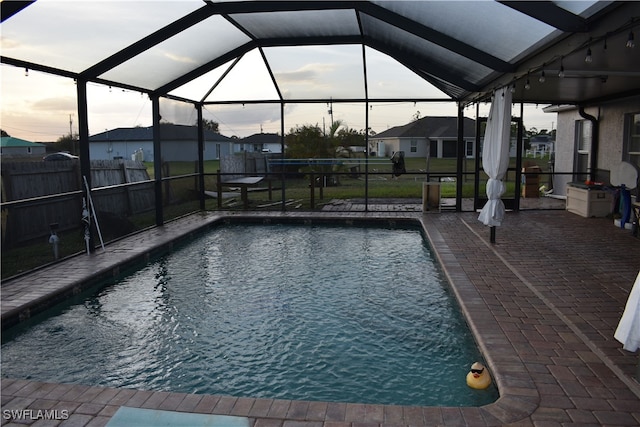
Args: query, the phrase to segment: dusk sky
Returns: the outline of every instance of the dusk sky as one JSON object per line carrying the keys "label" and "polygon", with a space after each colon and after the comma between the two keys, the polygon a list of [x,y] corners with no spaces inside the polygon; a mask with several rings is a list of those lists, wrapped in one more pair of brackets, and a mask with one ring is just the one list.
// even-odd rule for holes
{"label": "dusk sky", "polygon": [[[83,52],[82,58],[73,51],[88,50],[77,37],[78,31],[93,29],[92,36],[114,33],[109,26],[112,15],[94,10],[100,7],[101,2],[66,2],[75,8],[86,9],[76,17],[64,15],[64,20],[71,20],[70,25],[53,25],[51,15],[61,3],[41,0],[36,5],[43,11],[30,7],[2,23],[2,54],[11,57],[13,49],[46,63],[81,71],[117,47],[116,40],[95,39],[106,45],[105,52]],[[54,141],[62,136],[78,132],[76,89],[74,80],[2,64],[0,68],[1,112],[1,128],[12,136],[36,142]],[[290,99],[365,98],[363,53],[360,45],[275,47],[263,50],[283,98]],[[89,133],[95,134],[119,127],[151,126],[151,102],[146,94],[90,83],[88,87]],[[391,58],[371,48],[366,48],[367,91],[370,98],[422,98],[443,99],[446,95]],[[277,100],[278,96],[264,61],[257,49],[244,55],[206,100],[211,101],[246,100]],[[280,104],[247,104],[226,105],[206,105],[203,117],[219,123],[222,135],[244,137],[263,131],[281,133]],[[315,104],[285,103],[284,131],[303,124],[329,126],[332,118],[356,130],[365,130],[365,103],[332,103],[332,117],[326,101]],[[392,127],[408,123],[416,116],[456,116],[458,111],[454,102],[411,102],[395,103],[389,102],[371,102],[369,109],[369,127],[377,133]],[[140,84],[155,77],[150,63],[164,61],[179,67],[183,64],[192,63],[200,58],[185,56],[184,45],[173,40],[149,53],[144,59],[135,59],[106,73],[105,78],[128,74],[131,84]],[[153,16],[144,21],[132,9],[145,6],[144,2],[109,2],[110,9],[114,6],[125,11],[132,28],[112,36],[125,46],[138,36],[138,27],[157,19],[156,25],[163,25],[164,16]],[[230,66],[230,62],[175,90],[173,94],[194,100],[201,100]],[[543,106],[530,105],[525,108],[524,121],[526,128],[555,129],[556,115],[542,112]],[[195,124],[196,110],[190,107],[160,112],[164,120],[182,124]],[[169,15],[168,8],[186,8],[186,2],[165,2],[159,13]],[[52,38],[77,44],[62,47],[57,56],[53,53],[60,46],[48,44]],[[475,106],[465,109],[465,116],[475,118]],[[489,104],[481,104],[480,115],[488,115]],[[520,105],[514,107],[514,115],[519,116]],[[79,15],[91,16],[91,23]],[[200,7],[201,1],[188,3]],[[40,15],[26,16],[37,11]]]}
{"label": "dusk sky", "polygon": [[[78,131],[76,88],[73,80],[32,71],[26,77],[24,69],[4,65],[0,67],[1,79],[1,128],[13,136],[31,141],[44,142],[54,141],[72,131],[75,135]],[[120,127],[151,126],[151,104],[146,94],[93,84],[88,87],[89,97],[89,132],[93,134]],[[266,132],[280,133],[280,108],[278,104],[248,104],[229,106],[207,105],[203,117],[219,122],[222,135],[245,137],[261,131]],[[408,123],[418,114],[422,117],[430,115],[441,116],[457,114],[455,103],[372,102],[369,111],[369,125],[377,134],[391,127]],[[314,124],[329,126],[331,118],[327,104],[323,102],[316,104],[285,104],[285,133],[297,125]],[[333,103],[332,108],[334,120],[340,120],[348,126],[357,130],[365,129],[365,109],[362,103]],[[556,115],[542,112],[543,105],[525,105],[524,121],[527,128],[548,129],[555,128]],[[195,123],[195,109],[191,116],[168,121]],[[465,109],[465,116],[475,118],[475,107]],[[480,104],[480,114],[488,114],[489,104]],[[514,114],[519,116],[519,106],[514,106]]]}

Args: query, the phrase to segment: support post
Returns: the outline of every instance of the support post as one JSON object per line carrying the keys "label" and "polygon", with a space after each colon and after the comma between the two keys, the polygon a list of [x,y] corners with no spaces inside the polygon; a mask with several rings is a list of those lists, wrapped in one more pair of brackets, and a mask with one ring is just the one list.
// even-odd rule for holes
{"label": "support post", "polygon": [[312,211],[315,207],[315,179],[314,174],[312,171],[310,174],[310,202]]}
{"label": "support post", "polygon": [[369,198],[369,172],[368,168],[369,162],[369,113],[370,109],[368,88],[367,65],[367,58],[365,46],[366,45],[362,44],[363,75],[365,98],[365,212],[368,212]]}
{"label": "support post", "polygon": [[[87,81],[83,79],[78,78],[76,82],[78,115],[79,139],[80,176],[81,174],[80,182],[84,192],[84,196],[85,200],[89,200],[91,191],[91,169],[90,160],[89,137],[88,118],[87,95]],[[88,251],[92,252],[95,250],[94,245],[94,231],[92,226],[90,226],[86,245]],[[86,177],[84,181],[82,177]]]}
{"label": "support post", "polygon": [[490,241],[491,243],[495,243],[496,241],[496,227],[494,226],[490,226]]}
{"label": "support post", "polygon": [[464,110],[461,103],[458,103],[457,136],[457,159],[456,168],[457,172],[456,183],[456,212],[462,212],[463,175],[463,163],[465,160],[464,131]]}
{"label": "support post", "polygon": [[[522,177],[522,168],[523,150],[524,142],[523,144],[524,130],[524,104],[520,102],[520,119],[516,120],[517,126],[517,136],[516,157],[515,184],[514,204],[513,211],[520,212],[520,204]],[[505,176],[505,178],[508,174],[508,171]]]}
{"label": "support post", "polygon": [[[286,209],[286,203],[285,196],[286,198],[285,179],[286,178],[285,171],[285,166],[284,162],[285,156],[285,149],[284,116],[284,102],[280,101],[280,133],[281,151],[280,155],[281,165],[281,210],[283,213]],[[278,87],[276,83],[276,88]]]}
{"label": "support post", "polygon": [[163,213],[163,202],[162,179],[163,175],[162,166],[161,139],[160,130],[160,111],[159,98],[156,94],[151,97],[152,105],[153,136],[154,158],[154,179],[155,201],[155,217],[157,226],[162,226],[164,222]]}
{"label": "support post", "polygon": [[217,199],[217,203],[218,209],[222,209],[222,195],[223,197],[222,188],[222,179],[221,174],[219,169],[218,168],[216,175],[216,179]]}
{"label": "support post", "polygon": [[198,192],[200,209],[205,211],[205,190],[204,167],[204,133],[202,109],[202,104],[196,104],[197,114],[197,119],[198,123],[197,128],[198,162],[197,160],[198,178]]}

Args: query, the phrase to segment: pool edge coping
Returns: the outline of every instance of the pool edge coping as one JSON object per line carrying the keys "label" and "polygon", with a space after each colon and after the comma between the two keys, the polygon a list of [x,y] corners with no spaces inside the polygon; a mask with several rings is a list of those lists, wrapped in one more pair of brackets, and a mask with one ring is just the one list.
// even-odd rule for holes
{"label": "pool edge coping", "polygon": [[[454,293],[479,348],[486,361],[498,389],[500,397],[493,403],[482,407],[498,419],[505,423],[512,423],[528,417],[537,409],[540,403],[540,396],[531,375],[499,325],[475,286],[465,272],[438,230],[434,227],[428,227],[426,215],[418,219],[438,261]],[[500,351],[495,350],[499,345]]]}
{"label": "pool edge coping", "polygon": [[[492,374],[499,392],[499,398],[493,403],[478,407],[454,407],[462,411],[466,409],[480,410],[487,425],[510,424],[529,417],[539,406],[540,396],[531,376],[474,285],[463,270],[438,230],[428,226],[430,214],[414,213],[395,213],[380,216],[374,212],[360,212],[348,215],[334,214],[271,212],[215,213],[201,212],[188,216],[192,218],[198,217],[203,220],[188,231],[173,236],[160,245],[148,247],[92,274],[90,280],[72,281],[53,292],[12,309],[2,312],[2,329],[13,326],[37,314],[31,312],[35,305],[42,311],[68,298],[94,286],[100,281],[118,273],[129,266],[171,249],[175,244],[192,239],[204,230],[223,224],[234,222],[271,223],[299,223],[308,225],[326,223],[350,225],[368,223],[385,223],[390,226],[413,224],[419,227],[429,243],[448,282],[455,294],[467,322]],[[18,321],[5,327],[6,322],[11,319]],[[47,305],[43,302],[48,299],[53,304]],[[57,263],[44,268],[56,268]],[[10,279],[3,287],[12,284]],[[424,406],[423,408],[448,408]],[[87,282],[86,286],[82,287],[82,281]],[[500,346],[501,351],[496,351],[496,346]],[[100,256],[100,252],[89,256]],[[72,257],[66,263],[76,258]]]}

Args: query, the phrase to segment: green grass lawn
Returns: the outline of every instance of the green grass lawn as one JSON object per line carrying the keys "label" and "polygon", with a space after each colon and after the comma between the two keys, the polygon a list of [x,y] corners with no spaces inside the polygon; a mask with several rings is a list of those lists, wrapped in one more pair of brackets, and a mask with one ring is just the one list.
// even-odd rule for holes
{"label": "green grass lawn", "polygon": [[[360,167],[361,174],[357,178],[343,170],[329,178],[329,183],[336,179],[339,184],[323,187],[321,200],[319,185],[320,170],[312,171],[317,179],[315,201],[333,199],[364,198],[366,193],[369,198],[422,198],[422,184],[427,178],[427,169],[426,160],[421,158],[405,158],[406,173],[392,178],[392,163],[387,159],[371,158],[372,162],[369,166],[369,179],[367,184],[364,178],[364,166]],[[284,181],[286,199],[302,200],[302,205],[308,209],[311,196],[311,171],[309,167],[299,169],[305,172],[304,177],[299,179],[288,179]],[[437,180],[439,176],[455,178],[457,163],[455,159],[431,159],[429,163],[430,180]],[[475,159],[465,159],[463,166],[464,177],[461,197],[466,198],[474,197],[474,181]],[[186,178],[172,182],[172,193],[180,199],[180,195],[190,193],[189,199],[195,190],[195,180]],[[216,191],[216,179],[215,174],[219,168],[219,161],[206,161],[205,166],[205,173],[210,174],[205,177],[205,190]],[[194,162],[171,162],[170,169],[172,176],[194,173]],[[510,167],[514,170],[509,171],[505,181],[507,189],[504,197],[513,197],[515,189],[515,159],[512,159]],[[455,181],[444,180],[441,184],[441,198],[455,198],[457,187]],[[269,202],[267,191],[250,191],[250,199],[255,204],[265,204]],[[282,179],[276,173],[271,181],[275,189],[273,199],[281,200]],[[487,176],[481,171],[479,194],[484,195]],[[549,162],[545,159],[526,159],[536,162],[544,172]],[[547,175],[541,175],[541,186],[546,181]],[[150,175],[153,171],[153,164],[148,163]],[[217,203],[207,205],[217,206]]]}
{"label": "green grass lawn", "polygon": [[[386,159],[374,158],[375,162],[369,166],[370,175],[367,183],[364,173],[356,177],[344,172],[336,176],[338,184],[321,188],[316,184],[312,209],[319,209],[328,202],[335,199],[364,199],[366,194],[370,199],[382,198],[395,199],[422,199],[422,185],[426,178],[426,163],[425,159],[406,158],[407,173],[395,178],[391,176],[392,164]],[[2,271],[5,278],[53,261],[52,248],[45,239],[17,248],[2,248]],[[163,208],[165,221],[196,211],[199,207],[196,176],[168,180],[163,183],[165,204]],[[284,184],[285,193],[284,199],[290,209],[312,210],[310,173],[298,179],[285,179]],[[282,180],[276,175],[272,181],[273,190],[271,201],[265,183],[259,191],[250,191],[249,196],[251,208],[280,210],[282,201]],[[84,251],[81,226],[77,230],[67,231],[61,235],[60,257]],[[456,177],[456,159],[431,159],[428,172],[439,176]],[[474,179],[475,159],[466,159],[462,170],[468,173],[463,181],[461,197],[474,198]],[[219,161],[205,161],[205,190],[216,191],[216,173],[220,166]],[[195,162],[170,162],[169,167],[170,176],[181,176],[195,173]],[[155,212],[148,212],[126,218],[139,230],[155,224]],[[456,182],[441,182],[441,198],[456,198]],[[507,191],[504,198],[513,198],[515,189],[515,171],[510,171],[506,180]],[[242,209],[243,206],[238,195],[232,199],[224,199],[223,209]],[[205,205],[206,210],[218,210],[217,199],[207,198]],[[534,159],[543,172],[548,168],[548,159]],[[486,176],[481,172],[479,195],[484,196]],[[154,175],[154,163],[145,163],[152,180]],[[546,183],[547,175],[540,175],[540,185]],[[118,237],[105,234],[105,240]],[[515,162],[513,158],[511,167],[515,169]]]}
{"label": "green grass lawn", "polygon": [[[429,173],[456,175],[457,163],[456,159],[431,159],[429,163]],[[169,168],[170,176],[176,176],[196,173],[195,162],[169,162]],[[392,165],[391,161],[385,158],[370,158],[372,163],[369,168],[369,172],[386,172],[390,174],[392,169]],[[408,173],[415,172],[426,172],[427,168],[427,164],[424,158],[410,158],[405,158],[405,165]],[[204,172],[207,174],[215,174],[220,168],[220,164],[219,160],[210,160],[204,162]],[[527,158],[522,161],[531,162],[540,167],[543,172],[548,171],[548,158]],[[475,159],[466,159],[463,163],[463,172],[472,174],[475,169]],[[145,162],[150,178],[154,180],[154,164],[151,162]],[[510,162],[510,168],[515,168],[516,162],[513,157]],[[364,166],[361,171],[364,172]]]}

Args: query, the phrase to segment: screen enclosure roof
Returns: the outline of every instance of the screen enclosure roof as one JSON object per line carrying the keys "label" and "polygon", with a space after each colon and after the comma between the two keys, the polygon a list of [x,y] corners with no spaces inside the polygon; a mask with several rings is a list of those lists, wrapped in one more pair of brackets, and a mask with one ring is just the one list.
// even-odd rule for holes
{"label": "screen enclosure roof", "polygon": [[[87,81],[196,102],[209,103],[262,101],[291,102],[304,100],[398,98],[407,99],[450,99],[464,104],[487,100],[494,89],[507,85],[512,87],[514,102],[562,104],[593,104],[640,94],[640,46],[632,47],[630,41],[640,29],[640,2],[584,1],[221,1],[198,0],[162,1],[78,1],[40,0],[32,2],[2,0],[1,63]],[[389,93],[380,89],[385,78],[408,90]]]}

